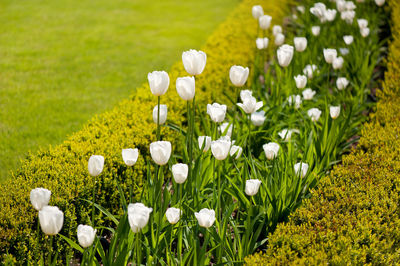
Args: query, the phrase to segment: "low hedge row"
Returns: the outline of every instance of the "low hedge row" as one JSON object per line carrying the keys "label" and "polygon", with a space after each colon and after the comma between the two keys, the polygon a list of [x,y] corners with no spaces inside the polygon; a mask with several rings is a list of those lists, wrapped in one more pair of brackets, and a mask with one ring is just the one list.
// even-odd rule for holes
{"label": "low hedge row", "polygon": [[358,146],[349,155],[344,156],[342,164],[335,167],[328,177],[324,178],[317,189],[312,192],[312,197],[308,200],[295,212],[291,215],[287,223],[279,225],[274,233],[270,234],[268,249],[263,253],[258,253],[246,258],[246,264],[251,265],[320,265],[324,264],[341,265],[363,265],[367,264],[380,265],[396,265],[400,263],[400,206],[400,71],[400,5],[397,1],[393,0],[389,2],[392,14],[392,31],[393,39],[390,45],[383,90],[378,92],[379,101],[377,105],[376,113],[371,115],[370,121],[364,126]]}
{"label": "low hedge row", "polygon": [[[140,191],[145,173],[150,141],[154,141],[156,127],[152,120],[152,109],[156,104],[156,98],[150,93],[149,86],[145,85],[135,91],[131,98],[122,102],[112,110],[94,118],[80,131],[74,134],[60,145],[29,155],[19,170],[7,182],[0,185],[0,254],[2,260],[23,262],[38,261],[39,249],[38,241],[43,242],[45,237],[37,235],[37,212],[31,205],[29,199],[29,191],[36,187],[45,187],[52,191],[50,205],[56,205],[65,213],[65,222],[61,233],[75,239],[77,224],[89,222],[88,212],[90,204],[80,199],[90,199],[94,180],[87,174],[87,160],[93,154],[100,154],[106,156],[104,172],[97,178],[96,193],[96,202],[115,213],[120,211],[119,197],[116,185],[117,179],[126,193],[129,186],[135,186],[135,196]],[[207,53],[207,63],[205,71],[196,80],[196,101],[206,104],[212,100],[227,101],[224,94],[233,90],[227,81],[230,65],[248,65],[253,62],[257,22],[251,15],[251,6],[261,3],[268,14],[273,16],[275,22],[281,23],[283,14],[289,0],[278,1],[244,0],[227,19],[209,38],[202,50]],[[168,105],[168,119],[176,124],[181,124],[185,115],[186,105],[179,97],[175,89],[175,79],[180,76],[187,76],[181,63],[176,63],[169,72],[171,85],[167,94],[162,97],[161,102]],[[140,150],[139,160],[133,168],[128,168],[123,162],[121,156],[121,148],[136,147]],[[55,245],[60,254],[68,254],[67,247],[61,238],[57,238]],[[177,135],[165,126],[163,136],[174,143]],[[97,225],[106,221],[98,220]]]}

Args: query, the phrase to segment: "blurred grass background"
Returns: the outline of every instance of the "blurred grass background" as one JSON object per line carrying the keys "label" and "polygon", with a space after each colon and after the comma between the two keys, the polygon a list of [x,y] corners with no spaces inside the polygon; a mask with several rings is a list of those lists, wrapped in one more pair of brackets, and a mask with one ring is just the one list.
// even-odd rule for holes
{"label": "blurred grass background", "polygon": [[198,49],[217,25],[218,25],[241,0],[158,0],[154,1],[142,0],[18,0],[0,0],[0,181],[9,178],[11,170],[16,169],[28,151],[34,151],[41,147],[58,144],[94,115],[109,109],[120,100],[127,97],[141,84],[147,81],[147,73],[154,70],[168,70],[172,63],[181,59],[181,52],[191,48]]}

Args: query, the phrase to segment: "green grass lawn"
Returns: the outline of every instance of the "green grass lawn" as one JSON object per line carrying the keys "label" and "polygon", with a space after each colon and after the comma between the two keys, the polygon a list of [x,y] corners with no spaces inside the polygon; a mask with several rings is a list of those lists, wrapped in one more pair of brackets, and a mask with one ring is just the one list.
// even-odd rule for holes
{"label": "green grass lawn", "polygon": [[62,142],[68,135],[77,130],[92,116],[110,108],[122,99],[127,97],[141,84],[147,81],[147,73],[154,70],[168,70],[173,62],[180,60],[182,51],[192,48],[199,48],[217,25],[222,21],[240,0],[95,0],[0,0],[0,180],[6,180],[10,175],[10,170],[15,170],[28,151],[32,151]]}

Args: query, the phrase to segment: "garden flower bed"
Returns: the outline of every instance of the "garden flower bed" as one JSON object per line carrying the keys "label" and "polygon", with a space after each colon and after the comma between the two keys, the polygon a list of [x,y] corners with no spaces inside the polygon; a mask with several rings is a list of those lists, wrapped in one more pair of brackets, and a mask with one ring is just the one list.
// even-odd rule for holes
{"label": "garden flower bed", "polygon": [[[279,24],[286,2],[281,1],[275,12],[270,1],[262,7],[249,0],[243,2],[234,14],[211,38],[204,51],[190,50],[182,53],[183,68],[178,64],[171,72],[155,71],[148,75],[149,85],[111,112],[94,119],[83,132],[78,133],[58,148],[31,157],[13,183],[4,186],[5,195],[0,198],[7,211],[0,217],[1,225],[9,230],[3,236],[0,248],[5,252],[4,259],[49,264],[71,260],[71,247],[82,264],[123,265],[129,263],[201,265],[219,263],[243,263],[245,257],[274,244],[269,235],[294,211],[311,196],[310,191],[321,182],[320,190],[327,186],[330,179],[324,177],[350,148],[371,104],[368,100],[369,90],[377,85],[376,70],[381,58],[382,42],[378,35],[385,17],[381,1],[360,3],[342,1],[319,3],[305,1],[293,7],[292,17],[285,20],[284,28]],[[290,262],[300,256],[268,249],[281,263],[280,255]],[[29,215],[15,221],[14,213],[24,209]],[[246,261],[264,263],[264,255],[258,255]],[[30,190],[31,203],[38,212],[38,219],[24,193]],[[167,93],[170,84],[175,83],[178,95]],[[326,258],[322,256],[311,262],[322,262]],[[317,199],[314,195],[304,206]],[[314,209],[313,216],[322,214]],[[272,16],[279,19],[271,22]],[[329,250],[324,253],[329,259]]]}

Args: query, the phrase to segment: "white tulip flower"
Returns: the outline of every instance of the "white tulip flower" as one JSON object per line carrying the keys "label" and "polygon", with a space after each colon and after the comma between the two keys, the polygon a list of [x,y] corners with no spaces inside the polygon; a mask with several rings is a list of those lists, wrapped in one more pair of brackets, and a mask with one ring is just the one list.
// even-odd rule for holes
{"label": "white tulip flower", "polygon": [[299,95],[290,95],[287,100],[288,100],[288,102],[289,106],[290,106],[294,105],[295,109],[299,109],[301,105],[302,101],[301,96]]}
{"label": "white tulip flower", "polygon": [[317,66],[315,65],[306,65],[306,66],[303,70],[304,75],[306,75],[308,79],[312,79],[314,75],[314,73],[317,69]]}
{"label": "white tulip flower", "polygon": [[286,44],[285,44],[281,46],[280,46],[277,51],[277,56],[279,64],[282,67],[288,67],[293,57],[294,49],[294,47]]}
{"label": "white tulip flower", "polygon": [[333,69],[338,70],[336,69],[341,69],[343,66],[344,61],[343,57],[339,56],[341,57],[337,57],[333,60],[332,65]]}
{"label": "white tulip flower", "polygon": [[279,136],[286,141],[289,141],[290,140],[293,133],[298,133],[300,132],[296,129],[284,129],[278,133]]}
{"label": "white tulip flower", "polygon": [[308,88],[304,90],[303,89],[302,93],[304,100],[312,100],[314,96],[316,93],[317,92],[311,89],[312,88]]}
{"label": "white tulip flower", "polygon": [[363,38],[367,37],[370,33],[370,29],[367,27],[368,28],[364,28],[360,29],[360,33]]}
{"label": "white tulip flower", "polygon": [[127,149],[122,149],[122,156],[123,160],[127,166],[133,166],[137,161],[139,154],[139,152],[137,148],[133,149],[129,148]]}
{"label": "white tulip flower", "polygon": [[385,4],[385,0],[375,0],[376,5],[379,6],[383,6]]}
{"label": "white tulip flower", "polygon": [[225,134],[227,136],[232,137],[232,135],[233,125],[228,123],[229,122],[224,122],[226,123],[222,123],[218,128],[221,133],[221,134]]}
{"label": "white tulip flower", "polygon": [[340,109],[340,105],[338,106],[330,106],[330,115],[332,119],[335,119],[339,117],[341,108]]}
{"label": "white tulip flower", "polygon": [[229,76],[231,81],[233,85],[237,87],[241,87],[246,83],[249,73],[249,68],[247,67],[237,66],[235,65],[230,68]]}
{"label": "white tulip flower", "polygon": [[332,21],[335,19],[337,12],[337,10],[333,9],[327,9],[324,15],[325,15],[325,18],[326,20],[331,22]]}
{"label": "white tulip flower", "polygon": [[296,86],[298,89],[302,89],[305,88],[305,87],[307,83],[307,77],[304,75],[298,75],[294,77],[296,85]]}
{"label": "white tulip flower", "polygon": [[167,209],[165,214],[167,219],[170,224],[176,224],[180,219],[181,213],[182,215],[182,210],[181,210],[178,208],[171,207]]}
{"label": "white tulip flower", "polygon": [[150,73],[148,73],[148,80],[151,91],[153,95],[157,96],[161,96],[165,94],[168,89],[170,81],[169,77],[167,72],[163,71],[154,71]]}
{"label": "white tulip flower", "polygon": [[336,49],[332,49],[328,48],[329,49],[323,49],[323,52],[325,60],[327,63],[332,64],[334,59],[337,57],[337,51]]}
{"label": "white tulip flower", "polygon": [[346,11],[346,1],[344,0],[336,0],[336,5],[337,9],[339,12],[343,12]]}
{"label": "white tulip flower", "polygon": [[231,149],[230,150],[230,155],[231,157],[235,156],[235,159],[238,159],[241,155],[243,150],[242,147],[236,145],[232,145]]}
{"label": "white tulip flower", "polygon": [[182,59],[184,67],[187,73],[194,76],[194,75],[198,75],[202,73],[204,69],[206,64],[207,58],[206,54],[202,51],[198,51],[191,49],[191,50],[183,52],[182,55]]}
{"label": "white tulip flower", "polygon": [[256,41],[256,45],[259,50],[265,49],[267,48],[269,43],[269,39],[266,37],[262,38],[257,38]]}
{"label": "white tulip flower", "polygon": [[215,215],[215,211],[210,209],[204,208],[199,211],[201,212],[195,212],[195,216],[198,221],[199,225],[202,227],[207,228],[211,227],[214,223],[216,219]]}
{"label": "white tulip flower", "polygon": [[357,22],[360,29],[367,28],[368,26],[368,21],[365,19],[357,19]]}
{"label": "white tulip flower", "polygon": [[104,157],[100,155],[93,155],[89,158],[88,163],[88,170],[90,175],[95,177],[96,176],[100,175],[102,173],[104,165]]}
{"label": "white tulip flower", "polygon": [[240,93],[240,97],[242,101],[245,101],[245,99],[254,97],[252,95],[252,91],[250,90],[241,90]]}
{"label": "white tulip flower", "polygon": [[268,143],[263,145],[263,149],[268,160],[271,160],[277,157],[280,148],[279,144],[278,144],[274,142],[270,142]]}
{"label": "white tulip flower", "polygon": [[301,13],[304,14],[305,12],[305,7],[301,5],[299,7],[298,5],[296,9]]}
{"label": "white tulip flower", "polygon": [[[167,119],[167,115],[168,111],[167,105],[160,104],[159,121],[159,125],[161,125],[165,123]],[[153,109],[153,114],[152,112],[153,118],[153,122],[157,124],[158,110],[158,105],[156,105]]]}
{"label": "white tulip flower", "polygon": [[149,220],[150,213],[154,210],[151,208],[146,207],[143,203],[130,203],[128,206],[128,219],[131,230],[135,233],[137,233],[146,226]]}
{"label": "white tulip flower", "polygon": [[274,44],[277,46],[282,46],[280,45],[284,44],[285,40],[285,35],[281,33],[277,33],[274,37]]}
{"label": "white tulip flower", "polygon": [[296,175],[301,177],[302,178],[307,174],[309,166],[307,163],[302,163],[302,162],[300,163],[296,163],[294,166],[294,170]]}
{"label": "white tulip flower", "polygon": [[231,145],[232,144],[229,136],[224,136],[215,141],[212,141],[211,144],[211,150],[214,157],[218,160],[222,160],[226,159],[230,151]]}
{"label": "white tulip flower", "polygon": [[31,203],[35,209],[39,211],[45,206],[47,206],[50,200],[51,195],[51,191],[47,189],[43,188],[34,188],[36,189],[32,189],[30,193],[30,199]]}
{"label": "white tulip flower", "polygon": [[356,5],[351,1],[346,1],[345,4],[346,2],[345,6],[346,10],[352,10],[356,9]]}
{"label": "white tulip flower", "polygon": [[266,118],[265,116],[265,112],[261,110],[262,111],[252,113],[251,116],[251,121],[254,126],[260,126],[264,124]]}
{"label": "white tulip flower", "polygon": [[282,33],[283,31],[282,32],[282,27],[279,25],[274,25],[272,29],[273,34],[275,37],[278,33]]}
{"label": "white tulip flower", "polygon": [[272,17],[268,15],[261,15],[263,16],[259,17],[259,25],[261,29],[265,30],[269,28],[271,23]]}
{"label": "white tulip flower", "polygon": [[349,49],[347,48],[339,48],[340,53],[345,56],[345,55],[349,54]]}
{"label": "white tulip flower", "polygon": [[[210,149],[211,145],[211,137],[209,136],[200,136],[198,137],[199,149],[203,149],[203,152],[207,152]],[[204,148],[203,146],[204,144]]]}
{"label": "white tulip flower", "polygon": [[86,248],[92,245],[94,241],[96,234],[97,230],[96,230],[92,227],[88,225],[84,225],[80,224],[77,229],[77,236],[79,244],[84,248]]}
{"label": "white tulip flower", "polygon": [[173,177],[175,181],[177,184],[181,184],[185,182],[187,178],[188,174],[188,166],[187,164],[177,163],[179,164],[174,164],[172,167],[172,171]]}
{"label": "white tulip flower", "polygon": [[195,78],[193,77],[181,77],[176,79],[176,89],[179,95],[183,100],[188,101],[189,101],[193,99],[195,95]]}
{"label": "white tulip flower", "polygon": [[313,7],[310,8],[310,13],[319,18],[322,23],[326,21],[325,15],[326,11],[326,7],[325,4],[318,2],[319,3],[315,3]]}
{"label": "white tulip flower", "polygon": [[297,52],[301,52],[305,51],[305,50],[307,47],[307,39],[304,37],[296,37],[295,36],[294,41],[295,48]]}
{"label": "white tulip flower", "polygon": [[221,105],[217,103],[213,103],[211,106],[211,104],[207,104],[207,115],[208,113],[212,121],[217,123],[222,122],[225,118],[227,107],[226,105]]}
{"label": "white tulip flower", "polygon": [[171,147],[171,142],[167,141],[157,141],[150,144],[150,150],[151,156],[154,162],[159,165],[163,165],[167,164],[169,159],[171,155],[172,145]]}
{"label": "white tulip flower", "polygon": [[257,102],[256,98],[251,96],[252,97],[248,97],[243,100],[243,103],[237,103],[238,106],[242,108],[244,112],[248,114],[252,114],[263,106],[263,102],[261,101]]}
{"label": "white tulip flower", "polygon": [[41,210],[39,212],[39,220],[42,231],[47,235],[55,235],[59,233],[63,226],[64,216],[63,212],[57,207],[55,206],[43,206]]}
{"label": "white tulip flower", "polygon": [[351,11],[345,11],[341,13],[341,19],[345,21],[347,23],[351,25],[352,24],[356,14],[354,10],[349,10]]}
{"label": "white tulip flower", "polygon": [[336,81],[336,85],[338,89],[338,90],[342,90],[346,88],[348,86],[349,82],[345,77],[339,77],[339,79],[338,77]]}
{"label": "white tulip flower", "polygon": [[348,45],[349,45],[353,43],[354,39],[355,38],[351,35],[347,35],[343,36],[343,39],[347,46]]}
{"label": "white tulip flower", "polygon": [[317,108],[312,108],[307,111],[307,115],[311,118],[312,122],[317,122],[319,119],[322,113],[322,111]]}
{"label": "white tulip flower", "polygon": [[252,8],[252,16],[256,19],[258,20],[260,17],[264,15],[264,13],[263,9],[261,5],[254,5]]}
{"label": "white tulip flower", "polygon": [[248,179],[250,180],[246,180],[245,193],[249,196],[253,196],[257,194],[259,190],[261,183],[261,181],[257,179]]}
{"label": "white tulip flower", "polygon": [[321,30],[320,26],[312,26],[311,31],[314,36],[319,36],[320,34],[320,28]]}

